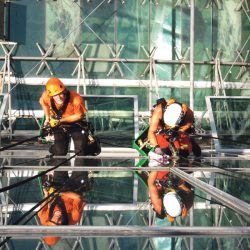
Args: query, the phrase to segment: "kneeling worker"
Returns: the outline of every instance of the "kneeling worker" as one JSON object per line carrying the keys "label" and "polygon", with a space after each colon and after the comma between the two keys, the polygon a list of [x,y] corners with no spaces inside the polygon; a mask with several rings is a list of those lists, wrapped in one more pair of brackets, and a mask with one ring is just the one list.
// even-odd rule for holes
{"label": "kneeling worker", "polygon": [[[151,118],[150,123],[148,134],[148,138],[151,146],[156,148],[159,147],[165,154],[172,155],[174,150],[181,156],[186,157],[193,151],[196,156],[200,156],[201,152],[200,148],[193,139],[190,139],[189,135],[192,129],[194,122],[194,116],[193,112],[186,104],[182,104],[178,102],[174,99],[170,99],[167,103],[164,98],[160,98],[155,107]],[[172,149],[170,144],[170,140],[173,142],[174,148]]]}
{"label": "kneeling worker", "polygon": [[[56,156],[65,156],[68,152],[70,140],[72,138],[74,142],[75,151],[79,157],[86,155],[87,141],[87,137],[84,128],[86,121],[84,122],[86,110],[83,98],[77,92],[67,90],[65,86],[60,79],[53,77],[47,81],[46,90],[42,95],[40,99],[40,103],[45,113],[45,119],[44,126],[51,126],[54,137],[53,154]],[[88,171],[84,172],[72,172],[71,178],[75,183],[78,179],[79,185],[87,180]],[[54,176],[54,182],[64,183],[68,178],[68,173],[65,171],[55,171]],[[78,166],[84,166],[84,159],[78,158],[76,156],[75,165]],[[66,159],[64,158],[55,158],[55,165],[59,164]]]}

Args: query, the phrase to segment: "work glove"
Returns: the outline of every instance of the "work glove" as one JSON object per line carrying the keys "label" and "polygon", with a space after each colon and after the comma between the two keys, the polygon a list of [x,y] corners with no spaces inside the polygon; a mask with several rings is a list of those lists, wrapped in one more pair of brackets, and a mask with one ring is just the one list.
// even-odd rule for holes
{"label": "work glove", "polygon": [[151,167],[158,167],[164,165],[169,164],[169,157],[166,153],[165,155],[160,148],[161,147],[156,147],[154,151],[150,151],[148,155],[149,157],[149,162],[148,166]]}
{"label": "work glove", "polygon": [[49,123],[52,128],[57,127],[60,125],[60,120],[52,118],[49,122]]}

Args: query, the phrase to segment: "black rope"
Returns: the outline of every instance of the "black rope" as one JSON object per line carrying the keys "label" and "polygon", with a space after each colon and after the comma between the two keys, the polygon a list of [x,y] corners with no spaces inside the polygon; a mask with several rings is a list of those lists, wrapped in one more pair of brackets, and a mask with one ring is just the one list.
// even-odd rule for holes
{"label": "black rope", "polygon": [[10,190],[16,187],[26,183],[32,180],[42,176],[51,171],[56,169],[57,168],[70,160],[79,154],[81,151],[78,152],[74,154],[74,155],[70,157],[58,164],[56,166],[49,169],[38,174],[28,178],[24,180],[13,184],[6,187],[4,187],[0,189],[0,193],[5,191]]}
{"label": "black rope", "polygon": [[0,151],[4,151],[5,150],[16,146],[22,144],[26,142],[31,141],[38,138],[39,137],[41,136],[39,135],[37,136],[36,136],[26,139],[10,145],[5,146],[0,148]]}
{"label": "black rope", "polygon": [[[229,172],[235,175],[231,175],[224,173],[220,173],[220,174],[228,177],[232,177],[238,179],[245,180],[245,181],[250,179],[250,176],[246,174],[244,175],[243,175],[239,173],[235,171],[237,170],[224,169],[223,167],[212,165],[214,164],[209,163],[205,164],[206,163],[202,163],[198,161],[192,161],[199,165],[203,166],[208,167],[218,168],[227,172]],[[181,156],[180,156],[178,156],[182,159],[187,161],[189,159]],[[180,165],[184,165],[186,163],[182,162],[179,162]]]}
{"label": "black rope", "polygon": [[195,193],[194,194],[194,195],[204,200],[208,201],[217,205],[223,206],[231,210],[231,211],[235,211],[233,209],[226,205],[214,200],[208,199],[199,195]]}
{"label": "black rope", "polygon": [[[53,196],[53,198],[57,196],[58,194],[59,196],[59,192],[57,195],[55,195],[58,190],[56,190],[54,191],[46,197],[40,201],[28,211],[25,213],[13,223],[13,225],[17,225],[18,224],[27,216],[39,206],[44,202],[47,201],[36,213],[23,223],[23,225],[27,224],[36,214],[50,202],[50,198]],[[12,237],[8,237],[0,243],[0,247],[1,247],[9,241]]]}
{"label": "black rope", "polygon": [[[40,209],[30,216],[22,225],[25,225],[33,218],[49,203],[50,203],[50,199],[51,197],[54,198],[58,196],[59,194],[59,193],[67,183],[72,181],[72,179],[67,179],[60,187],[56,189],[46,197],[39,202],[28,211],[25,213],[18,219],[13,223],[13,225],[17,225],[18,224],[24,219],[39,206],[44,202],[47,201],[44,205],[40,207]],[[0,243],[0,247],[2,247],[5,243],[13,237],[7,237],[5,240]],[[77,178],[76,176],[75,178]]]}

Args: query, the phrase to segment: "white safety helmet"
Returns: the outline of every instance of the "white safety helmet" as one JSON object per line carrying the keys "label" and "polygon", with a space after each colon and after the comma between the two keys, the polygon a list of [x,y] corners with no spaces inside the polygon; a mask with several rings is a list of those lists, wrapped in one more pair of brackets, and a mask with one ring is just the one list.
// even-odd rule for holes
{"label": "white safety helmet", "polygon": [[163,118],[164,124],[170,127],[174,127],[179,125],[182,120],[184,116],[184,111],[183,113],[182,105],[178,103],[174,103],[168,106],[167,106],[164,112]]}
{"label": "white safety helmet", "polygon": [[177,193],[175,192],[168,192],[168,193],[164,195],[163,200],[163,205],[165,209],[166,213],[172,217],[176,217],[182,214],[183,203],[182,203],[181,199]]}

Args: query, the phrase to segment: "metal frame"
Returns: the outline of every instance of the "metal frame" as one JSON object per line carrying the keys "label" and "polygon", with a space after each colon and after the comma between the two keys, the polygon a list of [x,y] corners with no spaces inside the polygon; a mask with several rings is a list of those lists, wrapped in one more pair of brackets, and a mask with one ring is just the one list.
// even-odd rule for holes
{"label": "metal frame", "polygon": [[170,171],[171,172],[182,178],[195,187],[201,190],[206,193],[210,194],[213,198],[229,207],[240,214],[241,214],[250,218],[250,204],[239,199],[223,191],[222,191],[215,187],[197,179],[177,168],[171,168]]}
{"label": "metal frame", "polygon": [[233,236],[243,238],[249,238],[250,232],[250,227],[189,227],[187,231],[187,227],[175,226],[166,227],[166,226],[97,226],[70,226],[70,231],[68,226],[58,226],[54,227],[48,226],[1,226],[1,230],[2,236],[7,237],[13,237],[18,238],[22,237],[31,238],[29,239],[50,235],[63,236],[69,238],[80,236],[83,237],[141,237],[145,238],[146,237],[199,237],[203,236],[208,237],[231,237]]}
{"label": "metal frame", "polygon": [[139,118],[138,101],[138,96],[134,95],[81,95],[84,99],[85,97],[102,98],[133,98],[134,100],[134,118],[134,133],[135,139],[138,135],[139,131]]}
{"label": "metal frame", "polygon": [[[158,226],[149,226],[152,224],[146,224],[142,226],[137,226],[119,225],[118,220],[116,227],[110,223],[104,226],[92,226],[88,223],[83,225],[82,223],[77,226],[71,226],[69,232],[68,227],[59,226],[55,228],[40,226],[1,226],[2,236],[10,236],[14,239],[19,238],[31,239],[38,239],[43,236],[48,235],[57,235],[72,238],[80,237],[80,239],[86,237],[111,237],[110,246],[117,245],[118,241],[117,240],[118,237],[143,237],[145,240],[144,244],[151,244],[146,237],[152,238],[157,237],[178,237],[186,243],[185,239],[190,238],[190,247],[194,238],[198,237],[217,238],[217,244],[220,244],[220,238],[231,237],[239,238],[239,244],[249,236],[250,228],[241,223],[241,218],[238,219],[242,226],[236,227],[220,227],[220,221],[216,221],[214,227],[195,227],[191,223],[189,227],[179,223],[178,227]],[[229,195],[205,183],[194,178],[177,168],[159,167],[159,170],[170,170],[182,178],[186,179],[191,184],[207,193],[211,193],[211,196],[221,201],[226,204],[233,203],[234,208],[243,204],[244,206],[237,211],[241,213],[246,210],[244,202],[240,201],[236,198]],[[87,204],[84,210],[87,211],[121,211],[120,216],[124,216],[122,212],[129,211],[135,211],[135,213],[141,211],[149,211],[150,207],[148,202],[144,202],[140,203],[118,204]],[[223,213],[223,207],[216,205],[208,205],[204,204],[195,204],[194,209],[205,209],[210,208],[215,209],[216,214]],[[103,167],[102,171],[124,171],[125,167]],[[2,206],[1,214],[6,215],[11,211],[11,204]],[[85,168],[85,170],[101,170],[99,168],[84,166],[86,167],[74,167],[75,170],[79,170]],[[39,167],[33,166],[27,166],[27,171],[31,170],[33,175]],[[23,204],[22,209],[24,212],[35,204]],[[10,161],[6,170],[10,172],[8,169],[14,170],[20,168],[17,166],[11,166]],[[158,168],[148,168],[137,168],[143,170],[158,170]],[[49,169],[49,166],[40,166],[41,170]],[[127,171],[132,171],[137,169],[133,167],[127,169]],[[108,218],[112,223],[113,216]],[[17,172],[23,171],[26,168],[24,167]],[[16,157],[9,154],[9,158]],[[116,155],[117,159],[118,158],[123,156]],[[65,170],[66,166],[59,170]],[[190,223],[194,219],[190,217]],[[238,160],[246,160],[244,159],[240,159],[234,158]],[[146,223],[146,218],[142,218]],[[29,233],[29,237],[27,238],[27,232]],[[10,180],[11,176],[12,175],[8,174]],[[210,169],[202,169],[205,171]],[[34,232],[34,228],[38,229]],[[86,214],[86,219],[89,217]],[[25,229],[25,234],[23,233]]]}
{"label": "metal frame", "polygon": [[[250,96],[206,96],[206,103],[208,110],[211,127],[212,138],[213,137],[218,138],[217,128],[216,127],[214,118],[213,111],[211,103],[211,99],[226,99],[224,100],[231,99],[249,99],[249,104],[250,102]],[[250,153],[250,149],[246,148],[247,149],[238,149],[222,148],[218,139],[214,139],[214,142],[215,148],[217,152],[234,153],[239,153],[246,154]]]}
{"label": "metal frame", "polygon": [[[46,52],[36,43],[39,50],[43,57],[15,56],[11,56],[11,61],[19,60],[34,61],[38,60],[39,70],[46,65],[51,75],[52,72],[48,65],[48,61],[76,61],[77,65],[73,73],[73,74],[78,70],[78,87],[80,82],[84,81],[84,94],[86,91],[86,82],[84,68],[84,62],[113,62],[112,66],[107,75],[109,75],[112,70],[117,69],[122,76],[123,74],[119,66],[119,62],[123,64],[126,62],[147,63],[150,68],[149,71],[149,81],[147,85],[149,89],[149,100],[148,104],[150,109],[152,105],[152,90],[153,86],[158,93],[158,79],[155,77],[155,87],[152,83],[153,76],[155,76],[155,64],[159,63],[164,64],[178,64],[180,68],[190,64],[190,81],[186,81],[187,87],[190,87],[190,107],[194,109],[194,73],[195,65],[205,65],[209,64],[214,66],[227,65],[231,65],[229,72],[233,66],[239,66],[240,70],[239,74],[246,70],[250,65],[246,60],[247,55],[243,58],[242,52],[247,43],[245,43],[241,49],[237,49],[237,56],[234,62],[224,62],[220,60],[218,65],[218,59],[212,57],[207,61],[194,61],[194,46],[195,12],[194,13],[195,5],[195,0],[184,1],[177,0],[173,8],[181,7],[184,2],[190,9],[190,60],[182,58],[179,60],[160,60],[156,59],[150,54],[147,59],[138,59],[120,58],[119,56],[124,45],[118,50],[117,45],[117,12],[114,12],[114,43],[115,51],[107,44],[88,26],[91,31],[110,51],[113,57],[114,58],[85,58],[84,53],[87,48],[87,46],[81,54],[80,48],[76,50],[75,44],[72,45],[78,57],[74,58],[60,58],[51,56],[53,49],[49,48],[47,52]],[[235,10],[245,12],[247,15],[248,5],[243,3],[247,1],[241,1],[241,3],[237,4]],[[103,0],[85,19],[81,20],[80,24],[85,23],[87,26],[86,19],[93,14],[97,9],[101,7],[104,2]],[[213,6],[221,10],[222,0],[220,5],[217,0]],[[205,8],[212,7],[212,2],[211,0],[206,4]],[[230,87],[235,86],[242,85],[242,83],[232,83],[234,85],[228,84]],[[114,9],[117,10],[117,0],[114,0]],[[150,42],[148,39],[148,51],[151,51]],[[144,5],[146,1],[142,1],[140,5]],[[155,5],[161,5],[156,0]],[[0,57],[0,60],[5,60],[5,57]],[[211,82],[208,82],[208,87],[211,87]],[[137,80],[140,84],[145,81]],[[116,86],[124,87],[121,83]],[[172,87],[176,87],[172,80]],[[215,84],[218,85],[218,79],[217,79]],[[224,87],[228,83],[223,83]],[[236,60],[240,57],[240,61]],[[178,88],[180,86],[178,80]],[[149,8],[149,15],[150,13],[150,6]],[[112,1],[108,1],[109,4]],[[148,24],[150,26],[150,20]],[[1,45],[4,42],[0,42]],[[196,84],[200,87],[200,84]]]}
{"label": "metal frame", "polygon": [[[7,94],[5,94],[0,96],[3,96],[3,100],[1,104],[0,111],[0,135],[2,131],[2,127],[3,117],[6,110],[8,99],[9,95]],[[1,144],[2,136],[0,136],[0,146],[1,148]]]}
{"label": "metal frame", "polygon": [[[224,62],[217,58],[212,58],[207,61],[194,61],[194,21],[195,17],[193,12],[195,5],[195,0],[177,0],[175,6],[185,4],[190,8],[190,60],[183,58],[179,60],[156,60],[153,55],[146,59],[134,59],[118,58],[123,47],[118,52],[111,50],[113,58],[85,58],[83,53],[79,50],[76,58],[58,58],[51,56],[47,56],[48,52],[40,51],[43,56],[37,57],[14,56],[10,58],[13,61],[18,60],[39,61],[40,67],[47,66],[50,61],[74,61],[77,63],[78,75],[78,86],[83,78],[84,84],[84,94],[86,81],[84,71],[84,62],[113,62],[112,66],[108,74],[113,70],[118,70],[122,76],[122,72],[120,70],[119,63],[131,62],[146,63],[150,65],[149,74],[149,80],[121,80],[111,79],[113,80],[100,79],[96,80],[88,79],[89,83],[97,83],[98,86],[103,87],[110,86],[125,87],[129,86],[133,87],[144,86],[149,89],[149,97],[148,108],[151,109],[152,88],[160,86],[169,87],[190,87],[190,107],[193,108],[194,98],[193,100],[194,91],[194,87],[204,88],[219,87],[219,78],[214,82],[194,82],[193,75],[195,65],[209,65],[214,66],[215,74],[220,73],[220,65],[230,65],[229,73],[233,66],[240,67],[239,77],[246,67],[250,67],[250,63],[246,61],[246,56],[241,56],[241,53],[246,43],[240,51],[237,50],[238,55],[234,62]],[[218,236],[226,236],[231,237],[233,236],[249,238],[250,232],[249,227],[229,227],[225,228],[213,227],[200,228],[192,227],[171,227],[167,228],[163,227],[132,227],[106,226],[103,228],[85,227],[76,227],[72,226],[69,237],[71,237],[73,232],[81,237],[84,236],[93,236],[98,237],[113,236],[114,238],[119,236],[124,237],[146,236],[151,237],[181,236],[186,237],[199,237],[208,235],[218,239]],[[152,79],[155,74],[155,64],[177,64],[181,70],[190,64],[190,81],[178,81],[178,85],[173,81],[156,81],[154,87]],[[43,235],[48,234],[69,233],[67,228],[58,227],[45,229],[41,227],[15,226],[11,227],[1,227],[2,235],[10,235],[18,238],[23,232],[23,237],[27,237],[27,233],[30,233],[30,237],[38,237],[33,234]],[[222,90],[227,88],[249,89],[249,83],[235,82],[223,82]],[[25,77],[25,83],[40,84],[47,78],[42,78],[38,79]],[[221,4],[216,0],[208,0],[206,8],[214,5],[221,10]],[[245,1],[241,1],[236,5],[236,10],[245,9],[245,3],[248,11],[249,9]],[[15,83],[15,78],[8,76],[8,82]],[[117,46],[117,37],[114,35],[114,46]],[[115,27],[117,24],[116,11],[114,17]],[[151,51],[150,42],[148,42],[149,51]],[[6,57],[0,57],[0,60],[6,60]],[[230,202],[229,196],[225,202]],[[153,1],[155,5],[160,3]],[[192,245],[190,241],[190,249],[192,249]],[[145,0],[141,1],[142,6]],[[216,225],[221,223],[218,220]],[[190,179],[187,175],[185,178]],[[240,58],[240,62],[236,61]],[[118,0],[115,0],[116,5]],[[220,74],[220,81],[222,79]],[[8,151],[12,154],[14,152]],[[91,1],[87,0],[87,3]],[[117,172],[119,167],[117,166]],[[204,171],[209,169],[203,169]]]}

